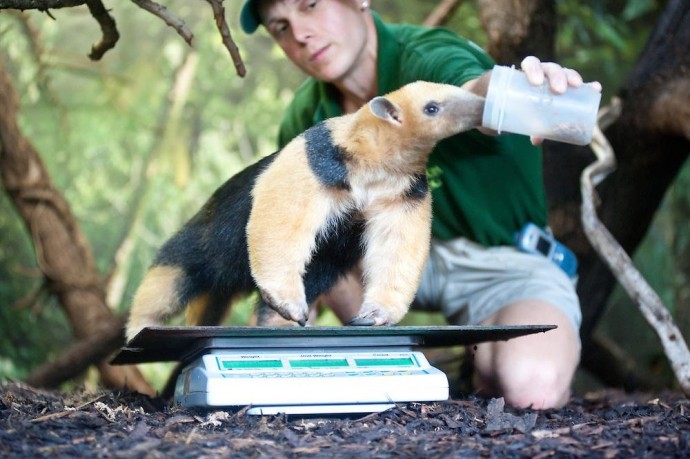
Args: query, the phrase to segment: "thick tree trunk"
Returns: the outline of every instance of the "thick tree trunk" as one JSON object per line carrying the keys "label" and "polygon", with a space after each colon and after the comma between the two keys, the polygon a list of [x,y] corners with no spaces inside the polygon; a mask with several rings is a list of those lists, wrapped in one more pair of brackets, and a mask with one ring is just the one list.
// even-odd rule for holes
{"label": "thick tree trunk", "polygon": [[[65,199],[53,185],[38,153],[33,146],[21,133],[17,124],[18,102],[9,76],[4,67],[0,67],[0,156],[0,177],[18,212],[25,222],[34,244],[38,264],[48,282],[49,288],[54,292],[67,315],[77,341],[100,335],[113,335],[113,329],[119,329],[120,340],[109,340],[113,352],[124,342],[121,322],[115,318],[106,304],[104,291],[89,244],[80,229]],[[123,387],[125,382],[128,387],[147,393],[153,392],[138,372],[128,368],[117,368],[103,363],[98,366],[104,381],[107,385]],[[32,378],[32,382],[44,385],[62,382]]]}
{"label": "thick tree trunk", "polygon": [[518,65],[525,56],[532,55],[539,57],[543,61],[554,61],[554,45],[556,26],[555,2],[551,0],[478,0],[479,13],[481,22],[488,36],[487,50],[497,62],[506,65]]}

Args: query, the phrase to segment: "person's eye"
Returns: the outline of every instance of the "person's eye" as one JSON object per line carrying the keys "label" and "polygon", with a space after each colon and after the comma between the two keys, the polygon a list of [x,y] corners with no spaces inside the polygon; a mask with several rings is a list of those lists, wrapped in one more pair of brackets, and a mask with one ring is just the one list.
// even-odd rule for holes
{"label": "person's eye", "polygon": [[287,32],[288,27],[287,23],[283,22],[278,22],[280,23],[274,23],[270,28],[270,34],[276,37],[281,36],[286,30]]}

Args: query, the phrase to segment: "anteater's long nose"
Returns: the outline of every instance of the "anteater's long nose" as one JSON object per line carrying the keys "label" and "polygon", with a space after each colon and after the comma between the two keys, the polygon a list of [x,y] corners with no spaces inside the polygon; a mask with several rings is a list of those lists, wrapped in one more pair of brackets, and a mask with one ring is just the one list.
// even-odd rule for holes
{"label": "anteater's long nose", "polygon": [[458,97],[456,110],[454,110],[457,123],[456,128],[459,130],[456,132],[464,132],[481,126],[485,102],[484,98],[467,91],[461,90],[463,92]]}

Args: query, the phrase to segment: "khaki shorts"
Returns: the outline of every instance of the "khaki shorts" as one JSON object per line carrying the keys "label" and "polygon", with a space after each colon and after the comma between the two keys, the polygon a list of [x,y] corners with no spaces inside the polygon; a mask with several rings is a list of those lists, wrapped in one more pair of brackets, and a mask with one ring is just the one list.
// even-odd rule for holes
{"label": "khaki shorts", "polygon": [[430,255],[422,275],[422,281],[413,305],[414,310],[443,312],[449,322],[458,325],[477,325],[505,306],[520,300],[540,300],[549,303],[564,312],[578,331],[582,320],[581,310],[574,283],[561,269],[544,257],[522,252],[511,246],[485,248],[463,238],[446,241],[432,240]]}

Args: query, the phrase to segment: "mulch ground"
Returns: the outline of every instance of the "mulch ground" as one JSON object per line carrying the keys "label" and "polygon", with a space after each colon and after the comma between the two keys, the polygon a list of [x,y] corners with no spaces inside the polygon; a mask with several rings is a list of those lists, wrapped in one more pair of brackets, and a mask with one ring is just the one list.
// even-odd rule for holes
{"label": "mulch ground", "polygon": [[39,457],[62,458],[87,457],[91,458],[284,457],[523,457],[528,458],[571,457],[629,458],[634,457],[690,458],[690,402],[678,393],[648,395],[606,391],[575,399],[563,409],[546,411],[518,410],[503,406],[503,399],[485,399],[471,396],[440,403],[402,404],[385,412],[356,417],[323,417],[249,416],[244,410],[207,412],[182,409],[138,394],[106,391],[96,393],[76,392],[65,393],[39,390],[13,383],[0,385],[0,458],[30,458]]}

